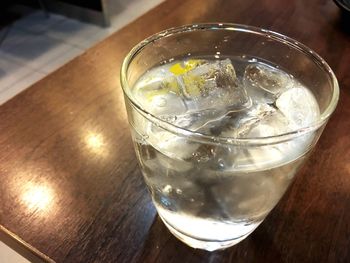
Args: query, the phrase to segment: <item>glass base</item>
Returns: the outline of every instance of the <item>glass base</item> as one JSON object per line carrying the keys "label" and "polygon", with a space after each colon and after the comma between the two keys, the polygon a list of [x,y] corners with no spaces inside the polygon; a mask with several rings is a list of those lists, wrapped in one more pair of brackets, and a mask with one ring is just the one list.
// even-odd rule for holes
{"label": "glass base", "polygon": [[183,233],[177,230],[169,224],[160,216],[160,217],[171,233],[177,238],[189,246],[193,248],[206,250],[209,251],[221,250],[232,246],[238,243],[244,239],[250,234],[251,234],[254,230],[244,235],[237,238],[222,241],[214,240],[213,241],[209,240],[203,240],[194,238]]}

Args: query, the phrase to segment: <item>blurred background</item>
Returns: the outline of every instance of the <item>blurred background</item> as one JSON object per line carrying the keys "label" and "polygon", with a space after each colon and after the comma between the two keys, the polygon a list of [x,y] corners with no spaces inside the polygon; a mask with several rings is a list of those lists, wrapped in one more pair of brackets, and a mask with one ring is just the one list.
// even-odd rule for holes
{"label": "blurred background", "polygon": [[164,0],[36,0],[0,0],[0,104],[2,104],[17,94],[79,55],[97,43],[157,5]]}

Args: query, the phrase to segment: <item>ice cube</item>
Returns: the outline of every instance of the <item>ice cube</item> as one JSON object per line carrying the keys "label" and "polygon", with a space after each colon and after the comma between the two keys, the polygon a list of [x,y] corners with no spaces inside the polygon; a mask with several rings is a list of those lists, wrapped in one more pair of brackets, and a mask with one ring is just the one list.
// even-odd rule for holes
{"label": "ice cube", "polygon": [[296,86],[283,92],[279,97],[276,102],[277,107],[289,121],[291,129],[294,129],[307,126],[314,122],[319,118],[320,114],[318,104],[312,93],[306,88],[301,86]]}
{"label": "ice cube", "polygon": [[260,119],[260,122],[252,128],[249,132],[249,137],[253,137],[257,138],[262,137],[266,137],[279,135],[284,133],[290,131],[289,124],[289,123],[285,116],[279,111],[278,110],[274,110],[274,112],[273,112],[264,118]]}
{"label": "ice cube", "polygon": [[274,183],[273,178],[252,173],[242,175],[233,176],[224,184],[217,184],[212,187],[212,192],[214,197],[221,206],[222,210],[236,220],[241,220],[249,218],[251,220],[259,220],[263,219],[276,202],[276,197],[274,194],[276,186]]}
{"label": "ice cube", "polygon": [[221,134],[221,136],[226,137],[240,138],[249,137],[255,137],[250,135],[254,128],[261,124],[261,122],[276,112],[275,108],[267,104],[259,103],[260,104],[255,104],[249,109],[243,112],[237,113],[229,113],[229,119],[225,120],[225,124],[219,126],[223,127]]}
{"label": "ice cube", "polygon": [[169,67],[167,73],[151,72],[155,77],[146,79],[138,83],[140,93],[135,95],[141,103],[145,103],[145,108],[162,119],[175,125],[193,131],[199,131],[208,134],[211,127],[215,127],[216,123],[228,112],[238,112],[246,109],[251,106],[251,101],[242,85],[239,85],[233,65],[229,59],[215,61],[199,60],[192,59],[180,63],[176,63]]}
{"label": "ice cube", "polygon": [[225,108],[234,111],[240,111],[250,106],[250,100],[244,88],[238,82],[234,68],[230,60],[226,58],[225,60],[205,61],[182,75],[178,76],[178,79],[183,93],[186,98],[185,102],[189,111],[194,111],[212,109]]}
{"label": "ice cube", "polygon": [[180,160],[185,160],[189,158],[195,150],[199,147],[197,143],[189,141],[189,140],[181,136],[174,134],[154,125],[152,125],[147,133],[148,137],[147,142],[155,148],[161,153],[170,158]]}
{"label": "ice cube", "polygon": [[158,73],[148,73],[151,74],[157,74],[156,77],[145,77],[138,82],[133,93],[135,100],[147,111],[154,115],[158,116],[170,114],[181,114],[187,111],[183,96],[181,96],[176,77],[164,73],[163,76]]}
{"label": "ice cube", "polygon": [[242,85],[239,85],[233,65],[229,59],[212,61],[195,59],[191,59],[182,62],[176,63],[169,67],[154,68],[147,73],[137,82],[134,88],[133,93],[134,98],[144,109],[157,116],[168,117],[165,115],[180,115],[195,112],[217,109],[228,109],[231,111],[240,111],[250,106],[251,101]]}
{"label": "ice cube", "polygon": [[180,210],[184,214],[197,216],[203,209],[204,205],[204,194],[202,188],[188,177],[184,177],[179,180],[179,174],[174,175],[170,174],[170,176],[166,176],[166,181],[163,176],[158,177],[161,181],[153,181],[154,184],[164,186],[159,189],[150,187],[156,204],[167,210],[174,211]]}
{"label": "ice cube", "polygon": [[222,118],[224,118],[227,112],[223,110],[217,110],[214,109],[210,110],[206,110],[191,112],[185,114],[179,115],[172,119],[171,123],[179,127],[181,127],[191,131],[198,132],[209,135],[212,135],[210,131],[211,127],[215,127],[216,123]]}
{"label": "ice cube", "polygon": [[267,103],[273,103],[278,95],[284,91],[292,86],[294,81],[292,76],[278,69],[268,65],[260,62],[248,65],[245,70],[243,82],[247,89],[247,91],[250,97],[255,100],[263,101]]}

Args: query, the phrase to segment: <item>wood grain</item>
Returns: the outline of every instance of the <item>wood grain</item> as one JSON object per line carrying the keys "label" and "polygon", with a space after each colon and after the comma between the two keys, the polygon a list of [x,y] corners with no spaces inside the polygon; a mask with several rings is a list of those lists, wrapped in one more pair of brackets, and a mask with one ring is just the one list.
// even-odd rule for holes
{"label": "wood grain", "polygon": [[[257,262],[350,262],[350,139],[348,135],[350,130],[350,37],[348,21],[333,2],[328,0],[295,1],[263,0],[259,1],[189,0],[184,1],[170,0],[157,7],[0,107],[0,201],[0,224],[53,261],[60,262]],[[313,154],[285,196],[260,227],[244,241],[229,249],[213,253],[192,249],[178,241],[170,234],[157,216],[137,165],[128,127],[122,93],[119,84],[119,71],[122,60],[129,50],[142,39],[163,29],[184,24],[215,21],[240,23],[262,27],[285,34],[298,40],[315,50],[328,62],[335,72],[341,88],[340,101],[337,109],[326,128]]]}

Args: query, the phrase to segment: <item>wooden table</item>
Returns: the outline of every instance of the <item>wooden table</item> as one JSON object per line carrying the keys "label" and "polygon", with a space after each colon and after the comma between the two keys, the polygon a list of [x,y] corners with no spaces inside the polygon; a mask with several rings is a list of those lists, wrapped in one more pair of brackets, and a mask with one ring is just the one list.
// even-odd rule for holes
{"label": "wooden table", "polygon": [[[0,209],[1,239],[34,261],[79,262],[350,262],[350,31],[350,23],[331,0],[294,1],[264,0],[259,1],[169,0],[157,7],[0,107]],[[278,205],[259,228],[245,240],[232,248],[214,253],[191,249],[174,238],[160,221],[152,204],[136,161],[128,127],[122,94],[119,82],[119,71],[122,60],[131,47],[144,38],[166,28],[190,23],[215,21],[230,22],[259,26],[283,33],[304,43],[316,51],[328,62],[335,72],[341,88],[339,106],[329,122],[311,158],[296,178],[295,182]]]}

